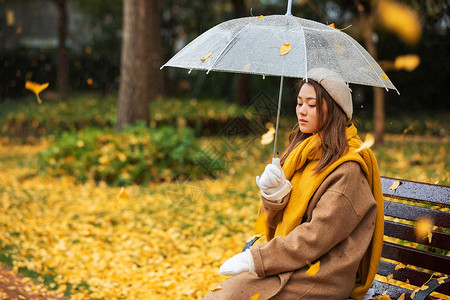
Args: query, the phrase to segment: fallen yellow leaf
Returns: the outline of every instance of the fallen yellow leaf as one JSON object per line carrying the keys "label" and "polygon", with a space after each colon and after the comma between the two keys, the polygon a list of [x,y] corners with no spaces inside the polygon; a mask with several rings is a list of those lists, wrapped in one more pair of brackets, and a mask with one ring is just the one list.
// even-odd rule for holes
{"label": "fallen yellow leaf", "polygon": [[260,294],[260,292],[259,292],[254,295],[250,297],[250,300],[257,300],[259,298]]}
{"label": "fallen yellow leaf", "polygon": [[401,294],[401,296],[396,300],[404,300],[405,298],[405,293]]}
{"label": "fallen yellow leaf", "polygon": [[406,265],[402,263],[399,263],[395,268],[395,270],[397,270],[401,269],[406,268]]}
{"label": "fallen yellow leaf", "polygon": [[280,47],[280,54],[281,56],[285,55],[289,53],[292,47],[291,44],[287,43],[282,43],[284,44]]}
{"label": "fallen yellow leaf", "polygon": [[419,219],[415,228],[416,237],[419,239],[423,239],[428,238],[429,241],[431,241],[431,238],[433,226],[433,221],[427,218],[422,218],[420,219]]}
{"label": "fallen yellow leaf", "polygon": [[320,261],[318,261],[315,263],[311,265],[307,260],[307,264],[311,267],[306,271],[306,274],[311,276],[316,274],[319,271],[320,267]]}
{"label": "fallen yellow leaf", "polygon": [[128,199],[128,196],[124,190],[124,187],[122,187],[119,193],[118,198],[121,199],[125,200]]}
{"label": "fallen yellow leaf", "polygon": [[49,83],[47,83],[41,84],[29,81],[26,81],[25,88],[31,91],[36,95],[38,103],[42,103],[42,102],[39,96],[39,93],[46,89],[49,85]]}
{"label": "fallen yellow leaf", "polygon": [[445,277],[441,277],[437,279],[438,283],[440,284],[444,284],[446,279],[448,278],[446,275]]}
{"label": "fallen yellow leaf", "polygon": [[402,183],[398,180],[397,180],[393,182],[389,189],[395,191],[401,184]]}
{"label": "fallen yellow leaf", "polygon": [[213,53],[213,51],[210,52],[206,54],[206,55],[201,58],[202,63],[203,62],[210,57]]}
{"label": "fallen yellow leaf", "polygon": [[420,287],[420,290],[425,290],[429,288],[429,286],[425,285],[424,285]]}
{"label": "fallen yellow leaf", "polygon": [[390,274],[386,277],[387,281],[388,282],[393,278],[393,274]]}
{"label": "fallen yellow leaf", "polygon": [[214,292],[222,289],[222,286],[219,285],[211,289],[212,292]]}
{"label": "fallen yellow leaf", "polygon": [[373,135],[369,133],[366,136],[366,138],[362,145],[357,149],[356,148],[355,152],[359,152],[365,149],[369,148],[374,144],[375,140]]}

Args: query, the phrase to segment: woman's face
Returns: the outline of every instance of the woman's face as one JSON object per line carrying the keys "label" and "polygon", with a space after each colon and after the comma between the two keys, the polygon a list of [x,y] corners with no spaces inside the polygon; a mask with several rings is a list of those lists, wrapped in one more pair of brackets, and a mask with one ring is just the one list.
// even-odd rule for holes
{"label": "woman's face", "polygon": [[[300,131],[304,133],[317,133],[320,124],[318,115],[316,94],[315,90],[313,86],[305,82],[301,88],[298,95],[297,101],[296,112],[299,124]],[[324,102],[323,110],[323,114],[326,115],[326,109],[325,102]]]}

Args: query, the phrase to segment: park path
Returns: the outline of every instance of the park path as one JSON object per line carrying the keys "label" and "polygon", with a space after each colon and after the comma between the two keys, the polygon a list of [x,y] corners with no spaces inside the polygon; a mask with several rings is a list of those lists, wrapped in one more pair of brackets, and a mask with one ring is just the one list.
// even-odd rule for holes
{"label": "park path", "polygon": [[41,286],[38,286],[33,283],[31,279],[22,277],[12,271],[5,269],[0,266],[0,300],[9,299],[13,300],[14,299],[20,300],[21,299],[45,300],[50,299],[56,299],[61,300],[65,298],[60,295],[62,294],[57,295],[54,291],[50,291]]}

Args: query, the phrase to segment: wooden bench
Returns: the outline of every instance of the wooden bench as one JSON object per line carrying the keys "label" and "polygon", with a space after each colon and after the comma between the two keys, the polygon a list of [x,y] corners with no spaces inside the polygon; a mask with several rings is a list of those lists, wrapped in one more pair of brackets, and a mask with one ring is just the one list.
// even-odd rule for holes
{"label": "wooden bench", "polygon": [[[450,252],[450,187],[385,177],[381,177],[382,188],[385,199],[385,240],[383,244],[382,257],[377,273],[377,278],[374,282],[373,287],[378,295],[388,295],[393,299],[397,299],[404,294],[404,299],[411,299],[412,295],[414,300],[450,298]],[[418,237],[415,226],[418,221],[424,219],[430,220],[432,230],[424,237]],[[245,244],[243,251],[253,245],[258,238],[254,238]],[[398,286],[407,284],[422,288],[414,293],[417,288],[410,289]],[[439,292],[442,296],[430,295],[433,291]],[[395,281],[405,283],[396,285],[392,282]],[[407,200],[409,203],[404,203],[397,200]],[[395,243],[391,239],[398,239]]]}

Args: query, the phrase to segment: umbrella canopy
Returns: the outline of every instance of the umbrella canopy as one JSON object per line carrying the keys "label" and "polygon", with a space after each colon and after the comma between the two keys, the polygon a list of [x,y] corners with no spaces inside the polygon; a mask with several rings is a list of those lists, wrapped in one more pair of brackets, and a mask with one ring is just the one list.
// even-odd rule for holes
{"label": "umbrella canopy", "polygon": [[169,66],[194,70],[218,71],[288,77],[307,78],[308,70],[324,67],[337,73],[348,83],[388,88],[397,90],[382,69],[366,50],[350,36],[344,32],[324,24],[286,14],[260,17],[248,17],[235,19],[221,23],[205,32],[190,43],[169,60],[163,67]]}
{"label": "umbrella canopy", "polygon": [[182,49],[165,64],[161,68],[168,66],[196,70],[217,71],[275,76],[281,76],[279,95],[273,155],[274,158],[276,153],[277,135],[284,77],[308,78],[308,71],[317,68],[325,68],[333,71],[339,75],[348,83],[389,88],[398,91],[378,64],[362,46],[346,33],[327,25],[313,21],[296,17],[291,15],[292,0],[289,0],[286,15],[276,15],[233,19],[219,24],[199,36]]}

